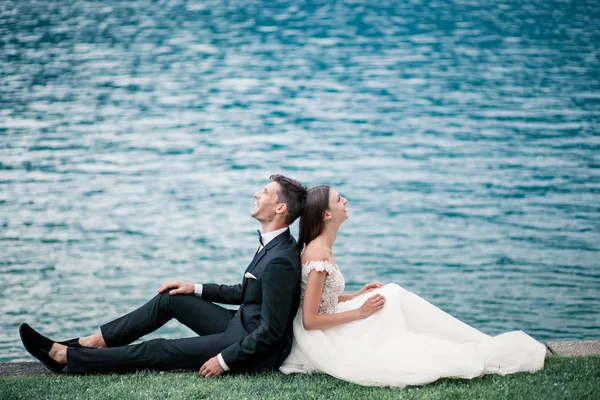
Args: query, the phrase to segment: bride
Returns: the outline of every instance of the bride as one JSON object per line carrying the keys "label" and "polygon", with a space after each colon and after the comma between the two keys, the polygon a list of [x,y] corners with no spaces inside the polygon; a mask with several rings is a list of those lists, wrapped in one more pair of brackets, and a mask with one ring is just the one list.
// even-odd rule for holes
{"label": "bride", "polygon": [[407,385],[423,385],[444,377],[471,378],[492,373],[503,375],[523,371],[535,371],[543,369],[546,347],[522,331],[514,331],[491,337],[460,321],[413,293],[395,284],[369,283],[355,294],[343,294],[344,278],[334,259],[332,249],[339,227],[348,217],[346,209],[347,200],[327,185],[309,189],[300,226],[299,242],[305,246],[302,255],[301,303],[293,324],[294,340],[291,352],[279,369],[286,374],[322,372],[347,381],[363,385],[403,387]]}

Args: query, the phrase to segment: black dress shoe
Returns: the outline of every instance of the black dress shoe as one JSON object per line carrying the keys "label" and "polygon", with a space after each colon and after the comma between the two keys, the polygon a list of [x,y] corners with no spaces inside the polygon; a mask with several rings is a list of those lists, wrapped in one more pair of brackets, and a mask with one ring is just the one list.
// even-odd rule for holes
{"label": "black dress shoe", "polygon": [[62,364],[56,361],[49,356],[49,352],[54,342],[47,338],[37,332],[27,324],[24,323],[20,325],[19,330],[20,336],[24,346],[29,353],[36,358],[50,370],[56,373],[60,373],[65,368],[65,364]]}

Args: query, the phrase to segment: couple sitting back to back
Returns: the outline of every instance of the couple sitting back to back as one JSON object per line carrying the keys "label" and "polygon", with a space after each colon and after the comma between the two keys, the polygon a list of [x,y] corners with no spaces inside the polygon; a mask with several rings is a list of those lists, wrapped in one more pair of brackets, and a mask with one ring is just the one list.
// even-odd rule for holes
{"label": "couple sitting back to back", "polygon": [[[546,347],[521,331],[509,332],[492,338],[454,318],[423,299],[395,284],[368,283],[356,293],[344,294],[344,278],[334,259],[333,246],[340,226],[348,217],[345,199],[329,186],[319,186],[309,189],[297,181],[282,175],[271,175],[269,184],[254,194],[255,206],[250,215],[261,223],[257,252],[244,273],[241,283],[236,285],[200,284],[169,282],[160,287],[156,296],[139,308],[100,327],[100,332],[89,336],[57,342],[45,337],[25,323],[19,329],[24,348],[52,371],[74,374],[120,372],[142,369],[163,370],[183,369],[196,370],[204,377],[213,377],[228,372],[257,372],[278,369],[285,373],[322,372],[357,384],[401,387],[428,383],[443,377],[470,378],[488,373],[506,374],[521,371],[535,371],[543,368]],[[191,329],[199,336],[177,339],[155,339],[136,344],[131,343],[162,326],[173,317]],[[289,226],[300,216],[299,245],[290,233]],[[227,309],[214,303],[240,305],[238,310]]]}

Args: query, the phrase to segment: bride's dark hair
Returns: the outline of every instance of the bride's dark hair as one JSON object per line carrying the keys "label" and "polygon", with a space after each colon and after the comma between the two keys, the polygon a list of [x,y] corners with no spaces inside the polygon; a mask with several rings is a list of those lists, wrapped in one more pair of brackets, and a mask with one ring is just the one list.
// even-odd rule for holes
{"label": "bride's dark hair", "polygon": [[301,248],[309,243],[322,233],[325,227],[325,223],[323,217],[323,213],[328,209],[329,203],[329,198],[330,186],[325,185],[321,185],[309,189],[306,198],[304,206],[304,211],[299,226],[299,239],[298,243]]}

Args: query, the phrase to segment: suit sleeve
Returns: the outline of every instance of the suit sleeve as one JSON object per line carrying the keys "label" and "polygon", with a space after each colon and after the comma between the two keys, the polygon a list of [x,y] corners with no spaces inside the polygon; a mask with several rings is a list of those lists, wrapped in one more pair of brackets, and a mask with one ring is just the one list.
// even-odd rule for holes
{"label": "suit sleeve", "polygon": [[202,294],[202,298],[209,301],[221,303],[226,304],[241,304],[241,298],[242,286],[241,284],[233,285],[204,284],[203,284]]}
{"label": "suit sleeve", "polygon": [[289,260],[282,258],[276,258],[267,265],[262,276],[262,290],[263,296],[261,312],[261,322],[258,327],[242,340],[229,346],[221,352],[224,361],[231,370],[236,369],[254,356],[269,349],[272,344],[284,336],[287,322],[290,316],[294,295],[297,289],[297,268]]}

